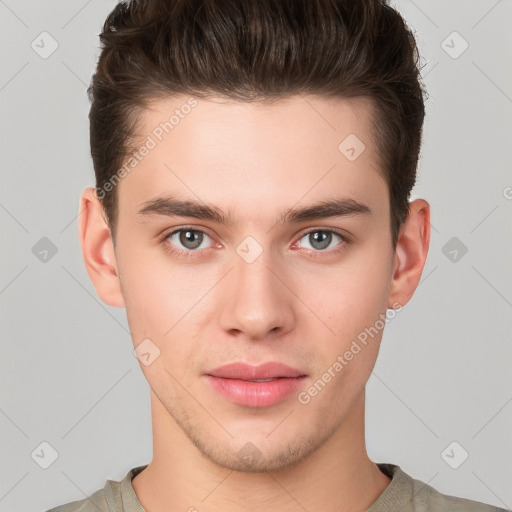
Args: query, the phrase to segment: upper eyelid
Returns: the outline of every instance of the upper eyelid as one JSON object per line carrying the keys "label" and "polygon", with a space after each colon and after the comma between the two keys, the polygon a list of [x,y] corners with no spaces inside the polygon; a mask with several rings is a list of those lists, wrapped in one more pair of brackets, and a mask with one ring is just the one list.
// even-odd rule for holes
{"label": "upper eyelid", "polygon": [[308,231],[303,232],[300,238],[312,232],[320,231],[331,232],[338,235],[343,238],[348,238],[348,235],[343,234],[341,231],[335,228],[327,227],[324,228],[320,227],[316,227],[318,228],[313,228],[306,230]]}

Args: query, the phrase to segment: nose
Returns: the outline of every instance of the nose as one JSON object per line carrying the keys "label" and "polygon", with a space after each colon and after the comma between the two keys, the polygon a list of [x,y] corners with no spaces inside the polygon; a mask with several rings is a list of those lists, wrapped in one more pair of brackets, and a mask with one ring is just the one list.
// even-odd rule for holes
{"label": "nose", "polygon": [[255,261],[250,263],[235,255],[235,267],[224,281],[220,301],[220,321],[222,329],[231,334],[253,340],[260,340],[279,336],[292,329],[295,321],[293,285],[283,269],[283,265],[277,261],[277,255],[274,259],[269,251],[264,250]]}

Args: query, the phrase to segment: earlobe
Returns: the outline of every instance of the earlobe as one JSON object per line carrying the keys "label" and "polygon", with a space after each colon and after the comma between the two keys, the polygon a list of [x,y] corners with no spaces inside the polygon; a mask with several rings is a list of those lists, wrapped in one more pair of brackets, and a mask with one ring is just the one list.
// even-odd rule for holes
{"label": "earlobe", "polygon": [[395,264],[388,304],[389,308],[398,303],[403,306],[410,300],[419,283],[428,253],[430,238],[430,206],[424,199],[418,199],[410,203],[408,215],[401,228],[395,252]]}
{"label": "earlobe", "polygon": [[112,237],[109,227],[104,217],[104,211],[100,201],[96,196],[94,188],[87,188],[82,193],[80,201],[80,214],[78,218],[78,226],[79,238],[86,269],[100,299],[107,304],[116,307],[124,307],[124,300],[121,289]]}

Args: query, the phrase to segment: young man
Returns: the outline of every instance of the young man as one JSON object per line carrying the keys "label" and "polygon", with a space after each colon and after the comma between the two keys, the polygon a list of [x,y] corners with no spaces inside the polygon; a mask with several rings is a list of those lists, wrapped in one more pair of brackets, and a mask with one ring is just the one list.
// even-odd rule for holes
{"label": "young man", "polygon": [[52,509],[59,512],[76,511],[280,511],[479,511],[504,510],[466,499],[447,496],[408,475],[397,464],[372,462],[367,455],[364,436],[365,385],[374,367],[385,322],[410,300],[420,280],[429,247],[429,204],[421,199],[408,202],[416,174],[424,112],[414,39],[397,12],[378,0],[137,0],[118,4],[107,19],[101,38],[103,48],[91,87],[91,149],[98,185],[82,193],[79,234],[87,270],[100,298],[110,306],[125,307],[137,358],[150,386],[154,451],[151,463],[131,469],[120,483],[111,481],[88,498]]}

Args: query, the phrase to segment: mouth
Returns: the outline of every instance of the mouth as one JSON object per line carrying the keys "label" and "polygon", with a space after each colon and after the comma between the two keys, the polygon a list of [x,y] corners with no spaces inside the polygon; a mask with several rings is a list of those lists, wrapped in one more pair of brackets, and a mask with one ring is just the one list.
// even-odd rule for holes
{"label": "mouth", "polygon": [[254,366],[243,363],[232,363],[212,370],[204,376],[215,391],[234,404],[257,408],[266,407],[280,403],[301,387],[307,375],[295,368],[277,362],[269,362],[258,366]]}
{"label": "mouth", "polygon": [[234,362],[215,368],[206,374],[214,377],[236,379],[247,381],[262,381],[273,380],[281,378],[294,378],[304,376],[305,373],[291,366],[277,362],[267,362],[256,366],[241,362]]}

